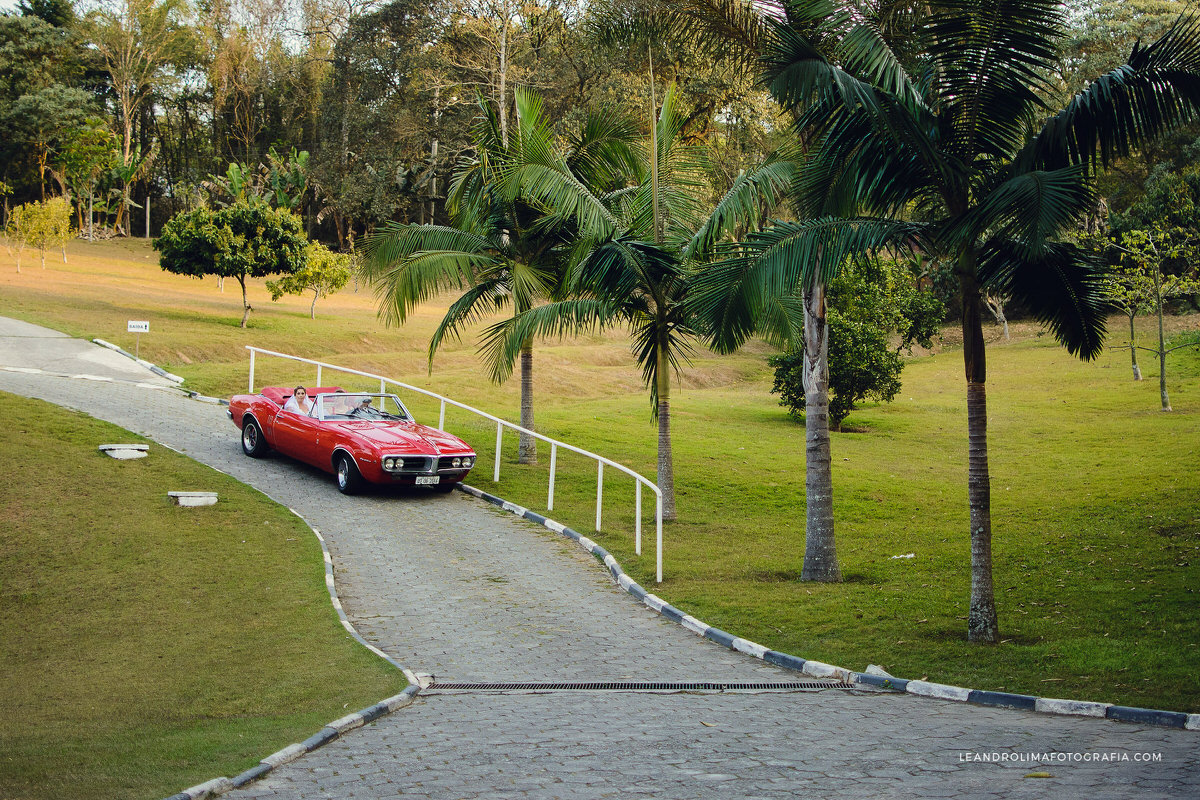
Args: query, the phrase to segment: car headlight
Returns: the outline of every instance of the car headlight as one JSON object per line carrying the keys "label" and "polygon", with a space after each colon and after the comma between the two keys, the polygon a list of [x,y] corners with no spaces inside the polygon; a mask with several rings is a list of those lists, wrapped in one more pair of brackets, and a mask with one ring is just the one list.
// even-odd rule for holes
{"label": "car headlight", "polygon": [[396,463],[396,458],[384,458],[383,465],[384,469],[390,471],[395,469]]}
{"label": "car headlight", "polygon": [[453,468],[460,468],[462,460],[459,458],[454,458],[451,463]]}
{"label": "car headlight", "polygon": [[462,467],[467,468],[471,467],[474,459],[471,457],[463,457],[461,463]]}

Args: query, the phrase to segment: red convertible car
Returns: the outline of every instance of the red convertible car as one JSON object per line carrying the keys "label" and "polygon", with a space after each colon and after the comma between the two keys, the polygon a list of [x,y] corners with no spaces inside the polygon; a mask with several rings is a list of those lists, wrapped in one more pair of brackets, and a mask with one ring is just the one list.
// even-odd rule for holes
{"label": "red convertible car", "polygon": [[257,395],[237,395],[230,400],[229,417],[241,430],[242,449],[250,457],[260,457],[271,449],[335,474],[339,490],[350,495],[363,488],[364,483],[426,485],[441,491],[450,491],[467,476],[477,457],[473,449],[459,438],[416,422],[397,396],[384,393],[345,392],[337,387],[316,387],[306,390],[312,406],[308,412],[284,409],[293,392],[290,388],[266,387]]}

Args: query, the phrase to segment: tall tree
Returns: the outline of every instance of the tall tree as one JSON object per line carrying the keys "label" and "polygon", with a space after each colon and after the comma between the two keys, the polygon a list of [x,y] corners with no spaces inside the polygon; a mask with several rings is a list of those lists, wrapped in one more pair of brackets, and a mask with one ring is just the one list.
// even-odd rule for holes
{"label": "tall tree", "polygon": [[76,43],[69,31],[32,14],[26,16],[0,15],[0,170],[0,176],[9,184],[17,198],[42,197],[46,160],[51,142],[61,140],[60,125],[76,121],[77,112],[87,106],[90,99],[79,94],[80,67]]}
{"label": "tall tree", "polygon": [[740,177],[711,212],[704,215],[700,201],[705,187],[703,148],[685,145],[681,136],[687,119],[673,85],[666,93],[640,160],[630,165],[626,184],[603,193],[579,178],[570,157],[554,147],[552,134],[546,127],[523,134],[524,141],[538,143],[508,176],[509,190],[576,222],[580,238],[572,247],[564,298],[532,308],[488,330],[493,373],[503,378],[517,356],[520,347],[534,338],[623,324],[630,326],[634,352],[648,387],[658,427],[657,483],[662,495],[664,520],[676,519],[670,407],[672,370],[678,370],[700,332],[690,304],[691,268],[722,237],[757,220],[764,206],[771,207],[792,176],[792,162],[776,159]]}
{"label": "tall tree", "polygon": [[[445,290],[466,290],[450,307],[430,342],[430,361],[445,336],[458,336],[462,329],[487,312],[509,307],[514,315],[526,312],[539,300],[552,296],[561,282],[562,260],[559,249],[567,240],[562,222],[552,210],[526,202],[512,187],[511,173],[524,167],[540,153],[540,138],[548,125],[536,97],[518,91],[515,124],[506,137],[497,105],[481,99],[481,116],[475,128],[475,155],[460,162],[449,202],[452,226],[385,224],[369,242],[365,272],[380,294],[380,314],[391,323],[402,323],[413,307]],[[612,176],[607,161],[630,133],[619,121],[597,119],[574,144],[573,161],[602,181]],[[533,341],[529,338],[520,342],[521,426],[534,431],[533,376]],[[519,462],[536,462],[536,439],[522,433],[519,445]]]}
{"label": "tall tree", "polygon": [[[126,168],[126,174],[135,174],[130,168],[137,159],[134,131],[135,121],[157,86],[180,55],[190,34],[184,24],[187,11],[186,0],[103,0],[92,16],[92,41],[108,72],[116,105],[121,145],[121,162]],[[122,200],[115,224],[127,227],[128,201]],[[121,185],[121,198],[131,197],[128,185]]]}
{"label": "tall tree", "polygon": [[735,269],[729,291],[786,292],[836,268],[843,260],[885,247],[910,249],[954,262],[961,294],[969,442],[969,498],[972,579],[967,638],[977,642],[998,642],[999,632],[992,581],[990,487],[988,471],[985,349],[981,324],[981,293],[989,289],[1022,301],[1072,353],[1090,360],[1102,349],[1105,319],[1103,269],[1088,252],[1061,239],[1095,203],[1088,171],[1195,117],[1200,110],[1200,21],[1180,18],[1157,43],[1134,47],[1126,64],[1094,80],[1055,114],[1046,105],[1067,15],[1061,5],[1043,0],[960,0],[949,3],[880,5],[834,0],[787,0],[781,16],[771,19],[765,62],[772,94],[796,115],[795,131],[812,145],[795,192],[798,210],[814,221],[785,226],[750,243],[747,259],[758,267],[744,276]]}

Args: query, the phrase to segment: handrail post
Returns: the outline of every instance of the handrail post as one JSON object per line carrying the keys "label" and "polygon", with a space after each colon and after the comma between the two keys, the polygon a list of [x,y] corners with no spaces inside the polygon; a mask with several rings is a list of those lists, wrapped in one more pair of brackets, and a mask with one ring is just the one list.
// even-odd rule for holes
{"label": "handrail post", "polygon": [[249,381],[248,394],[254,394],[255,370],[255,358],[256,354],[254,349],[250,349]]}
{"label": "handrail post", "polygon": [[662,583],[662,576],[663,572],[662,561],[662,500],[661,494],[657,494],[656,516],[656,583]]}
{"label": "handrail post", "polygon": [[642,551],[641,527],[642,525],[641,513],[642,503],[642,484],[640,480],[635,481],[636,490],[635,513],[635,554],[640,556]]}
{"label": "handrail post", "polygon": [[382,378],[380,380],[380,394],[386,393],[386,380]]}
{"label": "handrail post", "polygon": [[445,424],[444,422],[445,418],[446,404],[444,398],[440,404],[440,409],[438,429],[444,432],[445,430]]}
{"label": "handrail post", "polygon": [[317,368],[316,387],[323,387],[322,378],[322,365],[318,363]]}
{"label": "handrail post", "polygon": [[556,470],[556,465],[557,445],[552,444],[551,449],[549,479],[549,483],[547,509],[549,511],[553,511],[554,494]]}
{"label": "handrail post", "polygon": [[601,527],[601,517],[603,490],[603,480],[604,464],[602,461],[598,461],[597,497],[595,531],[600,533]]}
{"label": "handrail post", "polygon": [[501,452],[503,431],[503,424],[498,422],[497,426],[496,447],[496,451],[493,482],[498,482],[500,473]]}

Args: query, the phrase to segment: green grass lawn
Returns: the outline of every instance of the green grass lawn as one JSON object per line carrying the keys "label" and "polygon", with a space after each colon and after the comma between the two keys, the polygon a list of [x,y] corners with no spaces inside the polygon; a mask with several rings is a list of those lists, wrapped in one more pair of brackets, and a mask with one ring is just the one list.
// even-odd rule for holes
{"label": "green grass lawn", "polygon": [[[988,383],[995,573],[1003,644],[985,647],[965,643],[969,575],[965,388],[952,328],[938,352],[911,360],[897,401],[856,411],[833,441],[836,525],[844,582],[834,587],[801,583],[804,513],[803,431],[769,395],[768,348],[759,342],[728,358],[701,351],[683,374],[672,405],[680,520],[665,527],[665,584],[655,588],[651,497],[644,495],[646,547],[641,558],[633,554],[633,482],[606,472],[604,532],[594,535],[639,582],[706,622],[780,650],[857,670],[876,662],[899,676],[991,689],[1200,712],[1200,689],[1192,679],[1200,633],[1200,352],[1178,350],[1168,363],[1173,414],[1158,412],[1157,363],[1143,357],[1144,383],[1132,382],[1127,351],[1108,351],[1093,363],[1079,363],[1034,326],[1016,325],[1011,343],[990,332]],[[373,371],[434,389],[512,420],[517,416],[517,382],[498,387],[486,382],[471,341],[450,344],[426,374],[425,344],[445,305],[421,307],[405,327],[391,331],[377,321],[369,292],[348,290],[319,304],[314,322],[300,297],[271,305],[259,283],[251,286],[251,328],[240,331],[240,295],[214,285],[163,274],[140,242],[79,245],[70,265],[6,275],[0,259],[0,299],[14,316],[133,347],[124,320],[151,319],[153,332],[142,337],[142,355],[187,378],[189,387],[220,396],[246,390],[247,343]],[[622,333],[544,344],[535,349],[537,424],[542,431],[608,456],[653,478],[656,434],[646,394]],[[495,429],[451,411],[447,426],[475,444],[482,456],[470,482],[536,510],[544,510],[548,453],[543,445],[538,466],[515,465],[515,437],[508,436],[500,484],[491,481]],[[593,536],[596,465],[560,452],[554,517]],[[313,372],[287,363],[259,363],[257,385],[312,382]],[[436,422],[436,405],[411,398],[418,419]],[[1200,316],[1171,318],[1175,332],[1200,330]],[[1125,327],[1114,319],[1114,344]]]}
{"label": "green grass lawn", "polygon": [[[148,458],[118,462],[97,451],[99,443],[143,440],[114,426],[42,402],[0,393],[0,416],[7,421],[0,456],[11,467],[0,491],[0,664],[5,684],[0,700],[0,796],[7,800],[74,797],[159,798],[218,775],[235,775],[276,750],[307,737],[332,720],[401,691],[404,676],[346,635],[329,601],[320,546],[310,529],[284,508],[233,479],[153,444]],[[170,505],[166,492],[179,489],[217,491],[217,506],[187,509]]]}

